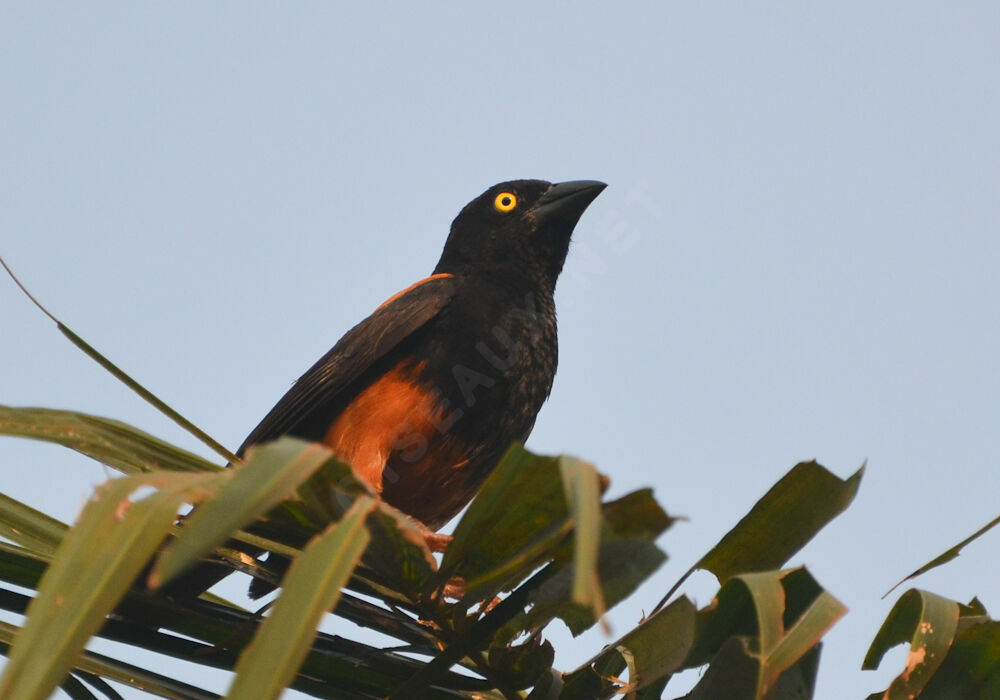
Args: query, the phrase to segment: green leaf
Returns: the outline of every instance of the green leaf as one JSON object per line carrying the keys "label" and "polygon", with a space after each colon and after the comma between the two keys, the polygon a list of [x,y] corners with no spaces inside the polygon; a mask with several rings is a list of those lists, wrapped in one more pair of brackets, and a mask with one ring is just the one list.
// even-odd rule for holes
{"label": "green leaf", "polygon": [[1000,695],[1000,623],[991,621],[980,621],[963,628],[960,623],[960,630],[943,663],[929,680],[920,696],[921,700],[996,700]]}
{"label": "green leaf", "polygon": [[283,438],[278,441],[249,449],[245,461],[224,472],[226,477],[209,500],[202,503],[185,522],[178,537],[164,549],[149,577],[150,586],[156,588],[166,583],[215,547],[222,544],[237,530],[249,524],[294,494],[296,488],[327,461],[334,459],[332,452],[321,445],[292,438]]}
{"label": "green leaf", "polygon": [[276,699],[295,676],[308,652],[320,621],[325,613],[333,608],[340,595],[341,589],[350,576],[369,541],[369,536],[364,526],[365,519],[374,507],[374,500],[362,496],[340,522],[333,524],[309,544],[292,564],[284,581],[284,589],[253,641],[242,654],[236,668],[236,676],[227,697],[246,699]]}
{"label": "green leaf", "polygon": [[562,457],[559,461],[560,472],[564,486],[566,499],[574,525],[574,546],[573,579],[571,598],[575,604],[591,609],[596,618],[601,619],[606,609],[598,574],[598,558],[600,547],[602,520],[600,497],[600,477],[592,465],[577,459]]}
{"label": "green leaf", "polygon": [[437,563],[426,543],[423,533],[414,523],[412,519],[386,504],[379,502],[377,507],[368,518],[368,528],[371,535],[371,541],[363,557],[365,567],[377,573],[382,582],[411,601],[417,599],[428,586],[434,576]]}
{"label": "green leaf", "polygon": [[818,673],[822,643],[817,643],[813,648],[803,655],[790,667],[781,674],[764,700],[802,700],[815,697],[816,677]]}
{"label": "green leaf", "polygon": [[813,649],[825,633],[846,612],[846,608],[824,590],[820,590],[805,610],[786,629],[785,620],[789,611],[786,602],[786,587],[797,584],[813,589],[815,581],[802,579],[803,575],[809,576],[804,568],[785,572],[766,572],[743,574],[734,579],[746,586],[755,606],[758,632],[755,655],[759,660],[759,669],[755,697],[764,698],[775,685],[780,675]]}
{"label": "green leaf", "polygon": [[0,406],[0,434],[36,439],[59,444],[79,452],[126,474],[163,470],[200,472],[217,470],[222,468],[192,453],[172,445],[119,421],[75,412],[37,408],[16,408]]}
{"label": "green leaf", "polygon": [[518,446],[512,446],[481,489],[456,527],[453,540],[444,554],[438,577],[440,584],[455,575],[466,579],[466,596],[470,598],[491,597],[497,591],[514,584],[545,560],[552,545],[562,540],[569,531],[568,514],[558,459],[536,456]]}
{"label": "green leaf", "polygon": [[681,700],[717,700],[721,698],[728,700],[801,700],[814,697],[814,689],[821,645],[817,645],[810,649],[782,674],[764,696],[760,694],[759,681],[762,671],[760,658],[754,653],[751,641],[744,637],[730,637],[714,657],[696,687]]}
{"label": "green leaf", "polygon": [[1000,516],[998,516],[971,535],[931,560],[914,571],[896,584],[888,591],[887,595],[904,583],[917,577],[928,571],[951,561],[959,556],[962,549],[969,544],[980,537],[1000,523]]}
{"label": "green leaf", "polygon": [[[188,662],[231,670],[238,659],[231,649],[241,647],[261,622],[255,614],[206,604],[204,599],[188,604],[132,591],[116,609],[116,614],[129,613],[141,624],[124,624],[110,618],[97,633],[102,637],[184,660]],[[292,686],[318,697],[329,697],[333,687],[335,697],[360,698],[383,697],[418,670],[422,664],[389,651],[320,633],[300,674]],[[155,688],[163,685],[163,679],[140,673],[119,662],[114,662],[129,684],[159,693]],[[439,680],[443,688],[484,689],[482,681],[446,671]],[[7,610],[24,612],[31,599],[27,597],[0,590],[0,602]],[[465,696],[453,689],[428,693],[428,698],[452,698],[459,700]],[[192,700],[203,696],[181,688],[183,684],[167,683],[178,688],[182,699]],[[148,624],[150,617],[171,633],[154,632]],[[112,677],[87,665],[91,652],[77,666]],[[18,597],[24,602],[19,609],[15,604]],[[140,674],[128,680],[128,673]]]}
{"label": "green leaf", "polygon": [[847,508],[856,495],[864,470],[864,465],[848,479],[842,480],[814,461],[796,465],[764,495],[740,521],[670,589],[655,609],[662,607],[695,569],[705,569],[715,574],[721,584],[741,573],[779,569],[827,524]]}
{"label": "green leaf", "polygon": [[[77,671],[81,671],[91,676],[110,679],[172,700],[211,700],[219,696],[174,679],[165,677],[148,670],[90,651],[85,651],[74,666]],[[0,647],[11,644],[19,630],[16,626],[0,621]]]}
{"label": "green leaf", "polygon": [[799,463],[765,494],[733,529],[699,561],[696,567],[710,571],[723,583],[741,573],[777,569],[814,537],[821,529],[843,511],[854,499],[864,471],[864,466],[844,481],[815,462]]}
{"label": "green leaf", "polygon": [[495,671],[500,671],[508,685],[515,687],[525,687],[533,685],[544,674],[551,676],[550,672],[554,658],[555,651],[552,645],[538,636],[534,636],[522,643],[511,645],[498,645],[490,648],[488,654],[489,667]]}
{"label": "green leaf", "polygon": [[[495,562],[493,567],[479,572],[473,577],[465,578],[466,584],[465,600],[469,601],[490,599],[500,591],[513,588],[538,566],[556,555],[569,556],[569,548],[560,546],[572,530],[572,521],[566,518],[546,530],[535,539],[526,543],[519,551],[508,557]],[[435,579],[438,587],[444,583],[446,579],[440,570]]]}
{"label": "green leaf", "polygon": [[61,333],[92,359],[162,413],[221,455],[229,462],[235,461],[235,456],[224,447],[189,421],[118,367],[63,323],[40,302],[27,288],[0,255],[0,264],[15,283],[33,304],[54,322]]}
{"label": "green leaf", "polygon": [[[603,583],[606,602],[609,609],[633,592],[635,588],[663,563],[666,557],[654,544],[636,539],[604,540],[600,546],[598,572]],[[574,636],[579,635],[597,622],[592,609],[579,605],[572,601],[570,594],[573,579],[572,568],[560,562],[555,562],[549,565],[555,569],[554,576],[528,597],[532,607],[523,617],[515,618],[509,627],[512,631],[518,627],[536,630],[544,627],[556,616],[564,622]]]}
{"label": "green leaf", "polygon": [[696,686],[683,700],[753,700],[760,675],[760,659],[751,651],[749,642],[746,638],[734,636],[727,639],[715,655]]}
{"label": "green leaf", "polygon": [[[756,677],[753,697],[762,698],[772,691],[784,673],[796,664],[817,645],[821,638],[846,611],[845,607],[819,586],[805,568],[744,574],[733,578],[721,588],[714,604],[699,614],[696,639],[684,666],[697,667],[719,653],[733,637],[752,641],[746,652],[753,658]],[[730,648],[726,654],[736,654],[736,649]]]}
{"label": "green leaf", "polygon": [[[44,700],[63,679],[78,657],[84,645],[125,593],[173,524],[179,507],[192,491],[204,488],[218,478],[218,474],[187,474],[179,472],[162,472],[158,474],[128,477],[108,482],[99,487],[80,515],[79,522],[68,532],[40,583],[37,596],[28,608],[26,622],[11,651],[10,661],[0,681],[0,696],[31,700]],[[128,499],[138,489],[151,486],[160,489],[136,503]]]}
{"label": "green leaf", "polygon": [[0,537],[4,537],[27,548],[43,553],[51,553],[55,551],[68,529],[67,525],[0,492]]}
{"label": "green leaf", "polygon": [[59,330],[75,345],[112,375],[140,396],[144,400],[225,459],[229,463],[237,461],[237,457],[225,447],[199,428],[114,364],[106,357],[42,307],[45,312],[55,321]]}
{"label": "green leaf", "polygon": [[863,670],[877,668],[888,649],[900,643],[910,642],[910,649],[904,671],[892,681],[885,695],[887,700],[907,699],[917,697],[945,659],[948,654],[958,629],[960,607],[958,603],[929,592],[916,589],[911,589],[902,595],[890,612],[871,645],[862,665]]}
{"label": "green leaf", "polygon": [[[598,553],[598,575],[608,607],[612,607],[629,595],[643,581],[665,561],[666,557],[654,543],[657,536],[673,522],[654,501],[649,490],[641,490],[604,505],[602,533]],[[578,635],[596,622],[592,609],[576,604],[570,597],[575,573],[564,547],[550,566],[551,575],[538,589],[531,592],[529,598],[531,609],[511,622],[506,632],[513,637],[519,629],[537,630],[555,617],[562,619],[573,634]]]}
{"label": "green leaf", "polygon": [[[559,700],[576,700],[605,697],[603,680],[589,667],[585,667],[565,677],[562,685],[554,681],[548,686],[544,686],[546,694],[537,693],[538,700],[552,700],[554,692],[559,692],[555,697]],[[528,700],[536,700],[536,694],[533,690]]]}
{"label": "green leaf", "polygon": [[0,541],[0,579],[27,588],[34,588],[37,584],[51,560],[53,555],[39,552],[8,543]]}
{"label": "green leaf", "polygon": [[[411,517],[379,500],[376,509],[368,516],[367,525],[371,540],[362,558],[364,566],[378,576],[379,582],[408,599],[415,600],[428,586],[437,568],[437,563],[427,545],[424,533]],[[340,519],[359,497],[370,497],[375,495],[365,483],[358,480],[354,471],[350,466],[338,461],[332,461],[327,463],[298,489],[306,520],[324,527],[327,523]]]}
{"label": "green leaf", "polygon": [[819,641],[826,633],[848,610],[827,591],[822,591],[817,598],[792,626],[785,629],[783,637],[777,645],[768,652],[764,660],[763,668],[765,675],[759,686],[763,690],[773,689],[779,685],[779,680],[786,677],[786,672],[801,662],[812,649],[818,649]]}
{"label": "green leaf", "polygon": [[682,666],[692,647],[695,631],[696,609],[688,598],[683,596],[642,621],[638,626],[610,645],[589,664],[602,676],[617,676],[628,666],[630,691],[634,692],[650,686],[661,679],[668,677]]}

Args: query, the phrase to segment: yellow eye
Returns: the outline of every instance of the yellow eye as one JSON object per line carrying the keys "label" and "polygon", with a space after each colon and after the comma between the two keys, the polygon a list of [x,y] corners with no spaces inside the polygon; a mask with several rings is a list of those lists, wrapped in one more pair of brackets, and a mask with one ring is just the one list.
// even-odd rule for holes
{"label": "yellow eye", "polygon": [[496,210],[504,213],[509,212],[515,208],[517,204],[517,198],[513,193],[507,192],[502,192],[495,197],[494,206]]}

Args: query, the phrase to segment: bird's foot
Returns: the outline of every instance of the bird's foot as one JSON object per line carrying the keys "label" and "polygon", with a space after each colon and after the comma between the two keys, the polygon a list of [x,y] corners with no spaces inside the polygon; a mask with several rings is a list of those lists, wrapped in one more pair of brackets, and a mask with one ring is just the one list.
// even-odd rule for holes
{"label": "bird's foot", "polygon": [[460,577],[453,577],[448,580],[443,589],[442,594],[443,598],[450,598],[456,600],[460,600],[464,597],[466,589],[466,582],[464,578]]}
{"label": "bird's foot", "polygon": [[407,519],[419,530],[420,535],[431,552],[443,553],[454,538],[450,535],[440,534],[432,530],[422,522],[411,516]]}
{"label": "bird's foot", "polygon": [[450,535],[435,533],[427,529],[424,533],[424,538],[428,547],[432,552],[443,553],[454,538]]}
{"label": "bird's foot", "polygon": [[[457,601],[462,601],[466,593],[466,580],[461,577],[452,577],[446,583],[440,593],[442,599],[449,599]],[[502,600],[498,597],[494,596],[491,600],[485,600],[480,602],[480,613],[488,613],[494,609]]]}

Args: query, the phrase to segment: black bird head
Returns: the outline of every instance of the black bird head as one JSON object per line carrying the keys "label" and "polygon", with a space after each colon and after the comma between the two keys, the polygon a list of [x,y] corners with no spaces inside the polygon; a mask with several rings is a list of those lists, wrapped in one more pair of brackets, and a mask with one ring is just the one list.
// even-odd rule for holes
{"label": "black bird head", "polygon": [[435,273],[461,274],[465,272],[516,268],[534,277],[539,275],[553,287],[565,261],[573,229],[587,207],[607,185],[598,181],[572,181],[555,184],[539,180],[514,180],[495,185],[465,206],[454,221]]}

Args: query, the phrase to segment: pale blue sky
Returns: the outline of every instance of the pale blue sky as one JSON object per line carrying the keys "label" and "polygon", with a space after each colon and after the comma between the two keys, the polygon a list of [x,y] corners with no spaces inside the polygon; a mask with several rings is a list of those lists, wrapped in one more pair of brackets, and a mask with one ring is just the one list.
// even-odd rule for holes
{"label": "pale blue sky", "polygon": [[[0,250],[38,296],[79,333],[214,436],[234,447],[297,376],[351,326],[389,295],[430,271],[457,210],[489,185],[508,178],[601,179],[610,185],[582,219],[559,289],[561,363],[552,396],[528,444],[539,452],[580,454],[611,476],[615,494],[651,485],[668,511],[689,517],[660,540],[671,561],[610,619],[621,634],[795,462],[813,457],[843,477],[870,461],[856,504],[795,558],[852,610],[826,638],[817,698],[851,698],[884,688],[902,660],[896,653],[879,674],[858,671],[868,644],[895,598],[879,599],[894,581],[998,514],[1000,198],[1000,10],[995,3],[767,3],[752,10],[744,3],[369,5],[356,9],[334,3],[3,4],[0,21]],[[193,448],[199,446],[78,352],[8,284],[0,280],[0,403],[77,409],[118,418]],[[69,520],[106,472],[97,464],[55,448],[0,438],[0,490]],[[917,585],[963,601],[977,595],[999,616],[997,534]],[[597,629],[576,640],[553,628],[560,666],[569,668],[607,641]],[[686,589],[702,605],[715,591],[711,576],[701,575]]]}

